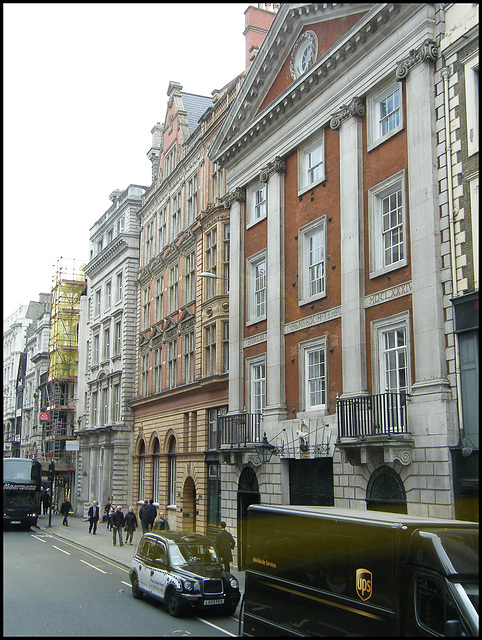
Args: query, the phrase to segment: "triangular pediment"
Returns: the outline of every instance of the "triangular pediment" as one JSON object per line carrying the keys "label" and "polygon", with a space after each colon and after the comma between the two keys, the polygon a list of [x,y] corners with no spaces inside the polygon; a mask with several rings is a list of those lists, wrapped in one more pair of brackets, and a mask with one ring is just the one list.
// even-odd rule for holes
{"label": "triangular pediment", "polygon": [[164,328],[164,333],[165,333],[171,330],[176,329],[178,325],[172,317],[170,317],[166,319],[166,320]]}
{"label": "triangular pediment", "polygon": [[182,312],[181,316],[179,320],[179,324],[181,324],[195,319],[195,315],[190,309],[186,308]]}
{"label": "triangular pediment", "polygon": [[[361,3],[333,4],[302,3],[298,4],[282,3],[271,25],[236,97],[216,137],[209,153],[210,159],[225,166],[232,162],[241,147],[246,148],[275,129],[279,120],[286,120],[294,110],[300,109],[317,92],[321,92],[325,83],[333,82],[334,75],[341,73],[352,64],[355,56],[363,55],[375,34],[387,22],[400,11],[400,5],[380,3],[376,4]],[[297,44],[307,31],[316,33],[317,51],[306,71],[295,77],[291,75],[292,58]]]}

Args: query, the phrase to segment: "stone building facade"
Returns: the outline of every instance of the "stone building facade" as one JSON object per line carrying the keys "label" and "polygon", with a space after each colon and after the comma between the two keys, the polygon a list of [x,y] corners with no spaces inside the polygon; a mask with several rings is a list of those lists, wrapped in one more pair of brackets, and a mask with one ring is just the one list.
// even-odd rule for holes
{"label": "stone building facade", "polygon": [[[230,529],[238,532],[238,568],[244,566],[244,530],[247,506],[253,502],[336,505],[350,508],[396,510],[422,516],[456,517],[456,497],[451,450],[460,443],[455,380],[448,367],[452,351],[447,329],[447,301],[450,266],[442,239],[447,229],[439,199],[437,108],[441,103],[436,91],[441,69],[440,42],[445,27],[440,4],[373,4],[323,5],[307,3],[302,5],[282,4],[209,153],[211,159],[227,170],[231,231],[231,279],[240,285],[229,290],[230,341],[229,412],[220,419],[222,504]],[[262,462],[263,448],[273,454],[269,462]],[[259,449],[265,432],[269,443]]]}
{"label": "stone building facade", "polygon": [[109,196],[113,204],[97,221],[90,230],[90,259],[84,269],[87,280],[87,295],[81,302],[79,341],[77,428],[76,432],[79,442],[76,495],[74,507],[80,516],[85,503],[95,500],[102,505],[111,497],[126,509],[131,503],[133,436],[133,415],[129,404],[135,395],[136,350],[134,328],[137,322],[137,275],[139,264],[139,222],[138,213],[146,187],[131,184],[124,191],[116,190]]}
{"label": "stone building facade", "polygon": [[443,236],[445,271],[448,275],[445,285],[444,307],[446,315],[449,376],[456,391],[459,431],[459,440],[451,450],[454,473],[454,486],[457,517],[478,519],[479,475],[479,410],[478,339],[479,243],[479,184],[479,105],[479,5],[472,3],[450,3],[443,6],[444,30],[440,45],[441,67],[436,87],[437,133],[439,164],[439,180],[441,199],[441,214],[444,221]]}

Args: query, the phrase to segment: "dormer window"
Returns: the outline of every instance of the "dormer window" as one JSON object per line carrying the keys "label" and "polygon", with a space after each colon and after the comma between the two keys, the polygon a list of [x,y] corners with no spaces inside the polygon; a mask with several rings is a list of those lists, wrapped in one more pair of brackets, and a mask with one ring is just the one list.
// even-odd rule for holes
{"label": "dormer window", "polygon": [[318,40],[316,34],[312,31],[307,31],[298,38],[293,48],[290,65],[290,70],[293,80],[295,80],[308,70],[309,67],[313,64],[317,57],[318,45]]}

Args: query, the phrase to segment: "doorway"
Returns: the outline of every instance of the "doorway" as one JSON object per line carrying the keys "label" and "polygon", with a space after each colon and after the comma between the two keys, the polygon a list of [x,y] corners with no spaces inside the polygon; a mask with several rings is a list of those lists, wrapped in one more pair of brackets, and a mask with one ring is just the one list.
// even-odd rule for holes
{"label": "doorway", "polygon": [[182,502],[182,531],[196,532],[196,491],[193,479],[189,475],[184,484]]}
{"label": "doorway", "polygon": [[247,522],[247,510],[250,504],[260,504],[260,499],[259,486],[256,474],[251,467],[245,467],[240,476],[238,484],[237,501],[237,529],[238,547],[237,551],[238,559],[238,570],[244,570],[246,563],[246,544]]}

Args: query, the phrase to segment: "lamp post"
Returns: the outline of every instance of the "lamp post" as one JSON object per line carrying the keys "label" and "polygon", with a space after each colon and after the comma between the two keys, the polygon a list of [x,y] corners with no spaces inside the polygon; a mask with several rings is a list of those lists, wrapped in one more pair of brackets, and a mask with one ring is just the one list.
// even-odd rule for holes
{"label": "lamp post", "polygon": [[255,445],[255,450],[261,463],[268,463],[272,457],[273,453],[276,453],[277,448],[273,445],[268,442],[266,433],[264,433],[263,439],[260,444]]}
{"label": "lamp post", "polygon": [[214,279],[218,279],[222,280],[229,281],[229,278],[228,278],[217,276],[214,274],[210,272],[202,272],[198,274],[199,276]]}

